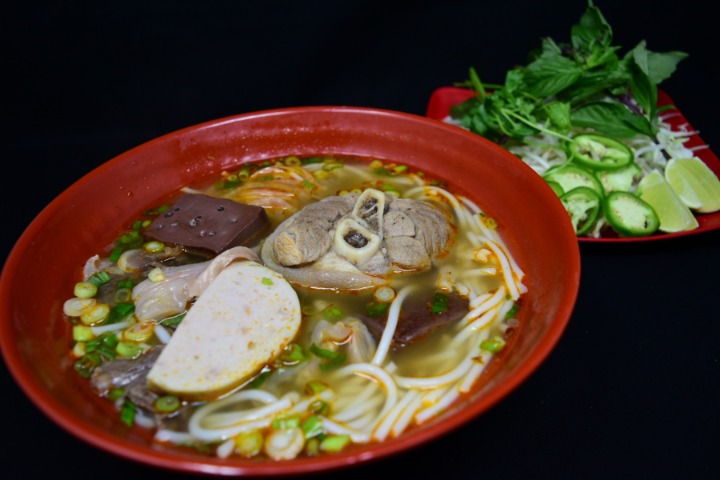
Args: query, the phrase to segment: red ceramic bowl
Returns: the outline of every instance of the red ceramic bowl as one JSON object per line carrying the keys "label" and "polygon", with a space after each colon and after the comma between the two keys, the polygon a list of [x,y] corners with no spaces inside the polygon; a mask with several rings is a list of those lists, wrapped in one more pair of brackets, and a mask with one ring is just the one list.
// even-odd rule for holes
{"label": "red ceramic bowl", "polygon": [[[9,370],[29,398],[52,420],[72,434],[104,451],[135,461],[171,470],[203,474],[264,476],[305,473],[335,469],[382,458],[432,440],[468,422],[506,397],[535,371],[557,343],[572,313],[579,286],[580,270],[579,249],[570,222],[557,197],[530,168],[498,146],[477,136],[426,117],[375,109],[340,107],[310,107],[272,110],[229,117],[186,128],[138,146],[91,171],[49,204],[26,229],[7,259],[0,282],[0,345]],[[73,370],[69,354],[69,325],[63,317],[63,304],[86,258],[114,240],[123,227],[145,208],[160,203],[165,195],[181,187],[199,183],[239,163],[293,155],[367,156],[412,165],[446,181],[456,192],[468,196],[499,221],[506,242],[526,275],[527,293],[515,342],[496,358],[481,386],[437,419],[383,443],[372,444],[333,455],[280,462],[259,463],[250,460],[210,458],[191,451],[152,447],[148,430],[125,428],[108,402],[93,398],[85,383]],[[27,291],[34,291],[33,302],[19,301]]]}

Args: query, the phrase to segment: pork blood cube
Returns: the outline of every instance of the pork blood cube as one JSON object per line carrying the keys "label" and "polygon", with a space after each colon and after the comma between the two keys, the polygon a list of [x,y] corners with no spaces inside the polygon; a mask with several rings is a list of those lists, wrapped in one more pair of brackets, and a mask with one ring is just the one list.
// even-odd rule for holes
{"label": "pork blood cube", "polygon": [[184,194],[164,213],[153,221],[146,231],[148,237],[162,242],[204,250],[208,250],[217,254],[229,248],[244,245],[250,245],[269,224],[269,219],[263,207],[238,203],[232,200],[201,194]]}

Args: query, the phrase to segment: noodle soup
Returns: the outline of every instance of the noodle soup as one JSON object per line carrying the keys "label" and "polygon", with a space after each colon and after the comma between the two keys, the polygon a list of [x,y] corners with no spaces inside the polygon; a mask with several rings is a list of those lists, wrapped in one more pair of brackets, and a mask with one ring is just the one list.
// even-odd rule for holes
{"label": "noodle soup", "polygon": [[[381,442],[431,420],[473,389],[494,356],[505,347],[524,295],[523,272],[501,238],[502,221],[488,217],[469,199],[454,193],[451,187],[400,164],[351,158],[319,157],[286,157],[267,162],[241,165],[237,170],[225,172],[215,183],[177,191],[166,205],[154,206],[105,251],[89,259],[73,297],[65,303],[65,312],[73,327],[72,353],[78,373],[89,380],[97,394],[115,403],[124,422],[153,430],[157,443],[197,447],[223,458],[238,456],[277,460],[332,454],[355,444]],[[212,250],[156,239],[153,228],[162,218],[172,219],[174,200],[195,195],[227,200],[262,209],[268,220],[241,245]],[[234,288],[255,273],[260,271],[257,284]],[[254,292],[266,292],[268,297],[260,302]],[[230,352],[219,360],[209,357],[224,351]],[[219,330],[237,331],[237,339]],[[219,234],[208,228],[202,236]],[[191,221],[205,221],[199,213]],[[192,376],[206,362],[208,368]]]}

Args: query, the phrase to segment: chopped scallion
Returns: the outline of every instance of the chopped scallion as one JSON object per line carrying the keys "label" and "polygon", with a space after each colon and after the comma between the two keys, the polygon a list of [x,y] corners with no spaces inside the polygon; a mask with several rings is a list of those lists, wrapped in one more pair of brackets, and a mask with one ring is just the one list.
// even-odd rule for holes
{"label": "chopped scallion", "polygon": [[248,458],[258,455],[262,450],[264,440],[263,435],[259,430],[249,430],[251,431],[242,432],[237,435],[234,440],[235,442],[235,448],[236,452],[245,457]]}
{"label": "chopped scallion", "polygon": [[324,319],[330,322],[335,322],[343,318],[344,314],[342,310],[338,307],[333,305],[331,305],[323,310],[323,315]]}
{"label": "chopped scallion", "polygon": [[384,315],[387,311],[389,307],[389,303],[372,301],[366,305],[366,313],[370,316],[380,316]]}
{"label": "chopped scallion", "polygon": [[272,370],[268,370],[263,372],[258,375],[247,384],[247,388],[252,389],[259,388],[272,373]]}
{"label": "chopped scallion", "polygon": [[123,423],[129,427],[133,426],[135,421],[135,417],[137,413],[137,406],[133,402],[127,399],[123,403],[120,412],[120,418]]}
{"label": "chopped scallion", "polygon": [[113,388],[108,392],[107,397],[108,399],[113,401],[117,400],[121,398],[125,395],[126,391],[125,389],[121,388]]}
{"label": "chopped scallion", "polygon": [[321,419],[316,415],[312,415],[302,422],[301,427],[302,430],[306,439],[315,437],[323,432],[323,428]]}
{"label": "chopped scallion", "polygon": [[314,413],[318,415],[327,415],[330,410],[330,405],[326,402],[322,400],[316,400],[309,405],[309,410]]}
{"label": "chopped scallion", "polygon": [[99,271],[92,275],[87,279],[87,282],[91,283],[97,287],[98,287],[110,281],[111,277],[107,272],[103,271]]}
{"label": "chopped scallion", "polygon": [[291,365],[296,365],[307,360],[308,356],[300,345],[296,343],[291,343],[283,352],[280,357],[280,359],[284,365],[288,366]]}
{"label": "chopped scallion", "polygon": [[435,314],[440,314],[446,312],[448,308],[448,303],[449,297],[445,294],[441,292],[436,292],[433,297],[433,299],[430,305],[430,311]]}
{"label": "chopped scallion", "polygon": [[77,360],[75,361],[73,366],[75,370],[78,374],[84,378],[89,378],[94,368],[101,364],[102,360],[100,354],[96,352],[87,353]]}
{"label": "chopped scallion", "polygon": [[308,395],[313,395],[325,391],[329,388],[327,384],[321,381],[317,380],[312,380],[306,384],[305,390]]}
{"label": "chopped scallion", "polygon": [[126,319],[130,315],[134,313],[135,309],[134,304],[130,303],[117,303],[110,311],[106,323],[107,324],[112,324],[117,323]]}
{"label": "chopped scallion", "polygon": [[132,342],[123,342],[125,341],[117,343],[119,344],[116,347],[116,351],[121,357],[128,358],[135,358],[142,353],[142,347],[138,343]]}
{"label": "chopped scallion", "polygon": [[504,317],[505,321],[516,317],[520,309],[520,304],[518,303],[513,303],[512,307],[507,311]]}
{"label": "chopped scallion", "polygon": [[181,404],[180,400],[177,396],[173,395],[166,395],[161,397],[160,397],[155,401],[153,405],[156,411],[163,413],[170,413],[174,412],[180,408]]}
{"label": "chopped scallion", "polygon": [[505,347],[505,341],[501,337],[495,336],[495,337],[487,339],[481,342],[480,347],[483,350],[493,353],[497,353]]}
{"label": "chopped scallion", "polygon": [[333,435],[327,437],[321,441],[319,447],[321,451],[334,453],[342,451],[346,446],[350,444],[351,440],[349,435]]}
{"label": "chopped scallion", "polygon": [[345,362],[347,355],[342,352],[325,349],[318,347],[314,342],[310,347],[310,351],[317,356],[326,360],[325,362],[320,364],[320,368],[323,372],[337,368]]}
{"label": "chopped scallion", "polygon": [[282,414],[275,418],[272,422],[272,427],[275,429],[283,429],[298,428],[300,425],[300,417],[296,415],[286,415]]}

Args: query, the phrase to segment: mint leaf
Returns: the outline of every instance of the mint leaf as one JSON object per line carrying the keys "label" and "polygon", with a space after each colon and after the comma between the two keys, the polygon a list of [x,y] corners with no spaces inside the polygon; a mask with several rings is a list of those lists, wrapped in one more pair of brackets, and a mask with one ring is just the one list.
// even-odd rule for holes
{"label": "mint leaf", "polygon": [[582,69],[573,61],[557,53],[545,53],[528,65],[525,70],[525,80],[530,94],[536,97],[542,97],[553,96],[572,85],[582,74]]}

